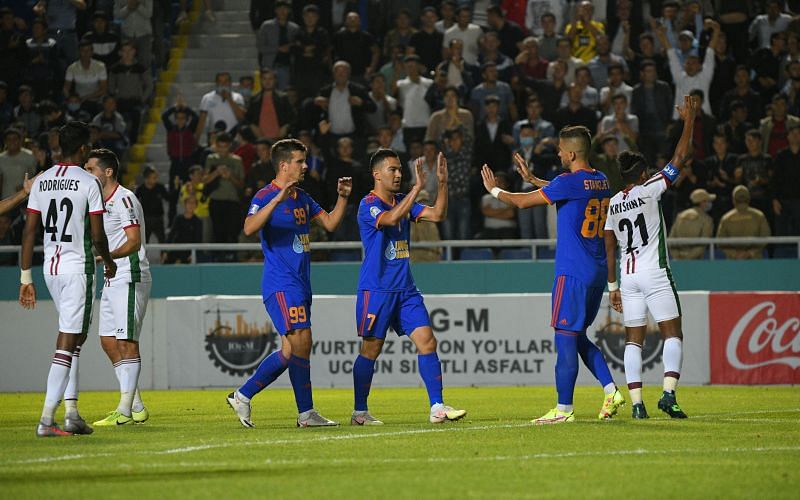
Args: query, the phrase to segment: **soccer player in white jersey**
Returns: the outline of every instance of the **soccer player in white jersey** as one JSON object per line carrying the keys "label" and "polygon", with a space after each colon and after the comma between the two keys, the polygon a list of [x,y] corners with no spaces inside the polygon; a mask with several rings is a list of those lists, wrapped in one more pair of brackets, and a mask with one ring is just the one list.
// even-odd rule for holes
{"label": "soccer player in white jersey", "polygon": [[113,364],[120,387],[120,400],[117,408],[101,420],[94,422],[94,426],[115,426],[131,423],[144,423],[150,416],[143,404],[137,387],[141,366],[139,347],[139,336],[151,289],[151,276],[143,238],[144,230],[144,216],[142,207],[135,194],[118,183],[119,163],[116,154],[107,149],[97,149],[90,153],[85,169],[99,180],[106,209],[103,220],[112,256],[117,266],[116,275],[104,283],[100,305],[99,333],[102,347]]}
{"label": "soccer player in white jersey", "polygon": [[[654,177],[647,177],[647,163],[640,153],[624,152],[617,156],[626,188],[610,200],[604,233],[608,270],[609,301],[614,309],[622,313],[626,330],[626,346],[624,354],[625,373],[633,406],[632,415],[635,419],[648,418],[642,395],[642,347],[645,336],[648,310],[658,324],[664,342],[662,355],[664,366],[663,393],[658,403],[659,408],[673,418],[686,418],[676,399],[675,392],[682,364],[682,342],[681,307],[669,266],[666,241],[666,231],[661,206],[661,196],[678,177],[680,169],[690,152],[695,118],[699,108],[698,100],[685,95],[683,107],[677,108],[683,123],[683,131],[672,160]],[[616,257],[617,241],[621,252],[621,284],[617,283],[616,272],[617,264]]]}
{"label": "soccer player in white jersey", "polygon": [[[28,213],[22,241],[20,303],[24,308],[33,309],[36,303],[36,295],[31,268],[35,241],[40,221],[44,221],[44,279],[59,315],[59,331],[55,353],[49,372],[43,412],[36,433],[41,437],[91,433],[92,429],[81,418],[77,409],[78,352],[86,337],[91,318],[94,289],[95,261],[92,251],[93,246],[105,264],[105,279],[115,277],[116,265],[110,254],[103,226],[104,207],[101,188],[96,178],[84,170],[82,166],[90,150],[90,131],[87,124],[79,122],[70,122],[59,129],[59,142],[64,159],[37,177],[32,186],[27,208]],[[63,394],[66,402],[65,425],[63,431],[53,420]]]}

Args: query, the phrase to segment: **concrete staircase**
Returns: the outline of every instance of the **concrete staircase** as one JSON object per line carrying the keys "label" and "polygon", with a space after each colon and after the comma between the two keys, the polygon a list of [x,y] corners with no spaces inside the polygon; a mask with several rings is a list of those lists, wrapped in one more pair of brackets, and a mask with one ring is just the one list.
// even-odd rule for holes
{"label": "concrete staircase", "polygon": [[198,112],[201,97],[214,88],[215,73],[225,71],[230,72],[235,86],[241,76],[254,74],[258,67],[258,55],[255,38],[249,22],[249,0],[214,0],[216,22],[209,22],[202,14],[200,1],[193,2],[195,6],[189,16],[190,21],[181,27],[180,33],[171,52],[168,69],[161,73],[157,86],[154,104],[149,113],[139,142],[131,148],[131,160],[128,166],[127,183],[137,182],[139,173],[144,165],[153,165],[160,171],[162,182],[168,183],[169,160],[166,148],[166,132],[159,118],[164,110],[173,105],[177,96],[182,94],[190,108]]}

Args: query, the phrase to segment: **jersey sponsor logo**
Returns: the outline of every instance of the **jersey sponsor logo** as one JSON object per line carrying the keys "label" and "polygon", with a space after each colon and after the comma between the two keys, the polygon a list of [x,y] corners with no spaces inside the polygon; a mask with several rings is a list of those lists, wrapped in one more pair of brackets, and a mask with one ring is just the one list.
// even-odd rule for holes
{"label": "jersey sponsor logo", "polygon": [[308,234],[295,234],[292,246],[293,251],[298,254],[310,252],[310,240]]}
{"label": "jersey sponsor logo", "polygon": [[[624,355],[626,343],[625,329],[622,315],[613,310],[605,296],[604,300],[607,308],[607,315],[605,321],[595,331],[597,345],[603,353],[605,358],[614,370],[624,373]],[[663,346],[663,342],[657,325],[649,317],[642,347],[642,372],[652,369],[661,362]]]}
{"label": "jersey sponsor logo", "polygon": [[375,206],[374,206],[370,208],[370,214],[373,218],[377,218],[377,217],[382,211],[379,207]]}
{"label": "jersey sponsor logo", "polygon": [[80,181],[75,179],[66,179],[62,178],[60,179],[43,179],[39,181],[39,190],[43,192],[48,191],[78,191],[79,187]]}
{"label": "jersey sponsor logo", "polygon": [[384,253],[385,258],[390,261],[398,259],[408,259],[410,255],[408,242],[405,240],[400,240],[392,242],[390,241]]}
{"label": "jersey sponsor logo", "polygon": [[207,333],[205,337],[205,348],[208,353],[208,357],[221,372],[236,376],[243,376],[252,374],[267,355],[278,348],[277,333],[269,320],[262,323],[244,316],[248,311],[238,310],[223,310],[218,302],[215,308],[204,311],[204,323]]}
{"label": "jersey sponsor logo", "polygon": [[610,215],[615,215],[637,208],[646,204],[644,200],[640,198],[632,199],[612,204],[610,208]]}

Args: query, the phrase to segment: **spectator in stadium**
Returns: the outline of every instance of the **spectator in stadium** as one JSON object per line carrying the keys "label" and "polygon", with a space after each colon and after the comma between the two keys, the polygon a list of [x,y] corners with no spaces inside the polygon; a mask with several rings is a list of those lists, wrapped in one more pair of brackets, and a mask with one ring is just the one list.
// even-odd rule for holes
{"label": "spectator in stadium", "polygon": [[[460,107],[459,96],[459,90],[455,87],[449,85],[444,92],[444,108],[432,113],[426,130],[425,141],[437,141],[441,139],[442,135],[445,130],[463,125],[465,133],[470,135],[474,135],[474,120],[471,112],[467,108]],[[437,193],[435,189],[428,192]]]}
{"label": "spectator in stadium", "polygon": [[478,62],[481,66],[487,63],[491,62],[495,64],[498,72],[498,78],[507,83],[511,83],[511,79],[515,72],[514,60],[499,51],[500,41],[496,32],[490,31],[483,36],[481,45],[482,49],[479,55]]}
{"label": "spectator in stadium", "polygon": [[400,110],[391,111],[389,118],[389,128],[392,132],[393,136],[391,144],[391,149],[394,149],[398,153],[405,153],[406,151],[405,141],[403,136],[402,119],[402,113]]}
{"label": "spectator in stadium", "polygon": [[434,71],[439,62],[442,60],[442,52],[443,34],[436,29],[435,25],[438,19],[435,7],[429,6],[423,9],[420,18],[420,29],[412,34],[407,45],[407,51],[420,56],[422,62],[428,71]]}
{"label": "spectator in stadium", "polygon": [[[80,122],[88,123],[92,121],[94,114],[89,111],[82,106],[81,99],[76,93],[71,93],[63,106],[65,113],[63,118],[67,121],[82,121]],[[3,99],[0,97],[0,110],[2,110]]]}
{"label": "spectator in stadium", "polygon": [[[410,256],[411,262],[437,262],[441,260],[442,249],[438,247],[430,248],[420,248],[412,243],[421,242],[441,241],[439,229],[436,223],[422,219],[410,227],[411,244]],[[427,190],[423,188],[417,196],[416,202],[429,206],[431,206],[435,203],[435,199],[431,199],[431,196]]]}
{"label": "spectator in stadium", "polygon": [[101,108],[101,99],[107,92],[107,69],[103,63],[92,58],[93,50],[91,42],[82,40],[79,47],[80,58],[67,68],[64,82],[63,95],[68,98],[73,92],[80,97],[82,107],[91,114],[97,113]]}
{"label": "spectator in stadium", "polygon": [[287,0],[277,0],[274,9],[275,17],[265,21],[260,27],[257,34],[257,43],[259,54],[260,68],[269,68],[274,72],[277,80],[277,88],[284,91],[290,84],[292,61],[291,47],[300,31],[300,27],[289,19],[291,12],[291,3]]}
{"label": "spectator in stadium", "polygon": [[124,117],[129,126],[129,143],[136,143],[142,114],[150,99],[153,89],[151,74],[150,70],[136,61],[136,47],[131,41],[125,41],[121,46],[120,53],[121,57],[119,61],[109,69],[108,92],[116,97],[120,114]]}
{"label": "spectator in stadium", "polygon": [[[323,87],[314,101],[315,106],[322,111],[326,118],[324,121],[326,130],[320,129],[321,135],[326,135],[327,144],[336,145],[339,138],[344,137],[356,138],[360,142],[364,139],[361,134],[356,134],[356,130],[366,130],[366,114],[377,110],[375,103],[370,99],[366,89],[357,83],[350,80],[350,63],[340,60],[333,65],[333,83]],[[363,144],[355,144],[357,151],[362,152]]]}
{"label": "spectator in stadium", "polygon": [[[192,165],[197,147],[197,143],[194,135],[197,116],[187,108],[182,108],[174,111],[174,124],[168,117],[169,109],[161,116],[167,130],[167,152],[170,159],[170,165],[168,178],[173,180],[177,178],[184,183],[188,178],[188,169]],[[176,198],[174,182],[170,182],[170,209],[169,213],[174,215]]]}
{"label": "spectator in stadium", "polygon": [[[405,150],[396,151],[396,152],[400,161],[402,172],[402,182],[401,189],[406,190],[409,180],[412,176],[411,171],[408,167],[409,161],[419,157],[420,155],[413,156]],[[393,143],[395,138],[391,127],[386,126],[379,129],[376,135],[377,148],[389,149],[393,149]],[[420,144],[420,141],[414,141],[409,143],[409,147],[408,151],[410,151],[410,146]]]}
{"label": "spectator in stadium", "polygon": [[487,8],[486,12],[488,28],[492,32],[496,32],[500,42],[499,51],[514,60],[520,51],[520,44],[525,37],[524,32],[518,23],[508,19],[505,15],[502,8],[497,5],[492,5]]}
{"label": "spectator in stadium", "polygon": [[294,38],[292,49],[294,59],[292,69],[292,79],[293,85],[297,90],[301,101],[315,97],[318,93],[320,88],[329,76],[331,60],[331,40],[329,31],[320,25],[320,11],[318,5],[310,4],[303,7],[302,14],[303,25]]}
{"label": "spectator in stadium", "polygon": [[558,54],[557,59],[551,60],[548,66],[547,77],[548,80],[553,80],[553,76],[556,70],[555,68],[558,61],[563,62],[566,66],[566,72],[564,76],[564,80],[569,86],[575,81],[577,68],[585,66],[584,61],[579,58],[573,56],[571,52],[572,48],[570,40],[566,38],[559,38],[557,45],[557,50]]}
{"label": "spectator in stadium", "polygon": [[334,34],[332,39],[333,55],[335,60],[349,63],[350,73],[355,80],[363,81],[377,71],[380,58],[380,50],[373,35],[361,29],[361,18],[357,12],[349,12],[346,16],[344,26]]}
{"label": "spectator in stadium", "polygon": [[613,66],[621,66],[624,74],[628,71],[627,64],[624,58],[621,56],[610,52],[610,43],[608,37],[604,35],[597,36],[597,55],[587,62],[587,67],[590,72],[593,84],[596,89],[601,89],[609,84],[609,74]]}
{"label": "spectator in stadium", "polygon": [[[558,52],[557,47],[559,38],[556,27],[557,23],[556,17],[553,12],[546,12],[540,16],[540,22],[541,30],[532,29],[533,34],[538,37],[540,56],[549,61],[555,60],[558,56]],[[555,0],[559,2],[563,0]]]}
{"label": "spectator in stadium", "polygon": [[152,26],[153,10],[153,0],[114,0],[114,16],[120,25],[120,33],[126,39],[133,41],[136,51],[138,62],[150,71],[153,59],[153,30]]}
{"label": "spectator in stadium", "polygon": [[[520,147],[516,152],[513,158],[515,164],[523,161],[537,178],[551,178],[545,166],[554,164],[557,159],[554,152],[557,142],[554,136],[542,137],[543,129],[538,130],[530,123],[523,123],[519,128],[519,136]],[[520,237],[524,239],[548,239],[547,218],[547,206],[541,205],[518,210],[518,220]],[[527,179],[523,179],[520,190],[522,193],[531,191],[535,188]],[[541,161],[544,154],[551,156],[547,161]]]}
{"label": "spectator in stadium", "polygon": [[[55,128],[62,126],[66,123],[66,119],[64,110],[51,100],[42,100],[39,105],[39,110],[43,119],[43,129],[48,132],[52,131]],[[80,103],[78,101],[78,107],[80,107]]]}
{"label": "spectator in stadium", "polygon": [[366,113],[366,119],[370,133],[374,133],[380,128],[388,125],[389,114],[397,108],[397,99],[386,93],[385,76],[381,73],[377,73],[370,78],[370,86],[369,97],[375,105],[376,109],[374,112]]}
{"label": "spectator in stadium", "polygon": [[529,96],[526,103],[526,117],[514,123],[512,129],[512,133],[516,147],[521,149],[520,134],[521,128],[526,124],[530,125],[533,129],[533,137],[536,139],[530,145],[535,148],[544,138],[555,138],[555,130],[552,123],[542,118],[542,107],[541,102],[537,96]]}
{"label": "spectator in stadium", "polygon": [[788,113],[796,116],[800,116],[800,59],[792,60],[786,64],[787,81],[781,92],[787,97]]}
{"label": "spectator in stadium", "polygon": [[631,112],[638,117],[640,125],[639,148],[647,160],[649,164],[654,165],[656,159],[663,150],[666,139],[666,130],[671,118],[673,102],[672,91],[667,83],[657,79],[657,71],[655,61],[643,61],[641,65],[640,83],[635,86],[632,93]]}
{"label": "spectator in stadium", "polygon": [[608,0],[607,5],[607,9],[608,13],[605,32],[611,44],[611,52],[620,55],[624,55],[627,48],[633,46],[638,49],[638,40],[644,29],[643,23],[643,19],[640,2],[636,2],[635,6],[631,0]]}
{"label": "spectator in stadium", "polygon": [[18,88],[17,98],[18,103],[13,112],[13,121],[23,125],[28,137],[37,137],[42,130],[43,121],[38,108],[34,101],[33,88],[27,85],[23,85]]}
{"label": "spectator in stadium", "polygon": [[31,37],[26,40],[29,58],[27,69],[27,80],[34,89],[36,98],[43,99],[53,97],[56,78],[61,79],[58,59],[59,49],[54,38],[48,37],[47,25],[45,20],[38,18],[31,23]]}
{"label": "spectator in stadium", "polygon": [[567,126],[578,125],[584,126],[590,130],[596,130],[597,126],[597,115],[593,110],[583,105],[582,98],[584,91],[577,83],[572,83],[566,93],[568,103],[560,108],[556,112],[554,124],[557,130]]}
{"label": "spectator in stadium", "polygon": [[463,57],[466,62],[473,65],[478,64],[479,44],[483,32],[479,26],[471,22],[472,18],[472,10],[467,6],[462,4],[457,11],[457,24],[451,27],[445,32],[443,40],[443,47],[445,50],[445,58],[449,58],[450,41],[454,39],[460,39],[463,43]]}
{"label": "spectator in stadium", "polygon": [[35,16],[46,19],[49,36],[54,39],[58,48],[59,69],[62,71],[79,57],[79,48],[77,26],[78,11],[84,11],[88,8],[85,0],[59,1],[53,1],[47,2],[42,0],[36,3],[33,8]]}
{"label": "spectator in stadium", "polygon": [[671,84],[672,79],[668,63],[666,56],[656,50],[655,39],[652,33],[647,32],[639,35],[639,53],[628,47],[625,51],[625,55],[626,61],[630,70],[630,81],[631,85],[635,85],[641,82],[641,74],[645,62],[650,63],[654,63],[656,72],[657,79]]}
{"label": "spectator in stadium", "polygon": [[639,124],[639,120],[637,116],[626,112],[628,105],[627,97],[623,94],[619,94],[613,97],[613,113],[607,116],[603,117],[599,124],[597,131],[597,135],[613,135],[617,140],[619,152],[628,151],[635,148],[636,142],[638,138]]}
{"label": "spectator in stadium", "polygon": [[209,199],[204,193],[204,183],[203,185],[204,170],[201,165],[194,165],[188,169],[188,181],[181,186],[179,200],[181,206],[184,206],[186,199],[190,197],[196,199],[195,215],[200,219],[202,226],[202,242],[207,243],[212,242],[212,234],[211,223],[209,215]]}
{"label": "spectator in stadium", "polygon": [[788,138],[788,147],[777,153],[773,164],[772,187],[771,191],[773,211],[775,215],[775,233],[779,236],[800,236],[800,124],[789,125]]}
{"label": "spectator in stadium", "polygon": [[[713,77],[710,85],[709,92],[710,105],[715,114],[718,119],[723,120],[719,113],[724,95],[735,87],[734,83],[737,66],[737,62],[730,54],[728,48],[727,37],[724,31],[720,31],[719,37],[714,51],[715,55],[715,68]],[[710,18],[706,21],[710,27]]]}
{"label": "spectator in stadium", "polygon": [[127,130],[127,125],[124,118],[117,110],[117,99],[112,95],[106,95],[103,99],[103,108],[101,112],[94,116],[91,123],[100,129],[99,144],[100,147],[110,149],[119,157],[123,156],[129,145],[128,139],[126,134]]}
{"label": "spectator in stadium", "polygon": [[36,161],[31,151],[22,147],[23,143],[22,133],[18,130],[14,128],[7,128],[3,134],[5,150],[0,155],[0,199],[4,200],[17,193],[23,186],[23,181],[26,175],[32,179],[36,173]]}
{"label": "spectator in stadium", "polygon": [[399,45],[408,46],[412,37],[417,31],[412,24],[410,11],[406,8],[402,8],[394,18],[394,28],[387,33],[383,40],[383,57],[388,58],[391,54],[392,48]]}
{"label": "spectator in stadium", "polygon": [[[515,238],[517,234],[517,220],[516,208],[501,201],[490,194],[486,192],[481,199],[481,212],[484,218],[483,230],[477,235],[478,239],[506,239]],[[510,184],[508,176],[504,171],[498,171],[495,175],[497,182],[497,187],[504,190],[509,188]]]}
{"label": "spectator in stadium", "polygon": [[517,119],[517,110],[514,101],[514,96],[510,86],[506,83],[498,80],[498,73],[496,65],[491,62],[482,65],[482,72],[483,82],[472,90],[470,97],[470,106],[473,116],[479,120],[485,119],[486,114],[484,100],[486,96],[491,95],[497,96],[500,100],[500,115],[502,119],[516,121]]}
{"label": "spectator in stadium", "polygon": [[781,76],[781,68],[785,57],[784,53],[786,42],[786,37],[785,33],[773,33],[771,39],[769,48],[762,48],[753,53],[749,62],[749,67],[755,75],[753,82],[753,87],[762,97],[762,102],[767,103],[780,89],[778,84]]}
{"label": "spectator in stadium", "polygon": [[772,198],[769,192],[772,167],[772,160],[770,156],[763,152],[763,136],[760,131],[752,129],[747,132],[745,140],[747,152],[741,155],[737,159],[734,175],[736,183],[746,186],[748,190],[748,202],[763,213],[769,220],[772,216],[771,207]]}
{"label": "spectator in stadium", "polygon": [[[691,192],[690,199],[693,206],[678,213],[669,233],[669,238],[709,238],[713,236],[714,224],[712,217],[708,215],[712,208],[713,202],[717,197],[704,189],[700,188]],[[670,253],[672,258],[680,260],[693,259],[702,259],[708,245],[670,245]]]}
{"label": "spectator in stadium", "polygon": [[294,112],[286,94],[277,88],[277,73],[265,66],[261,71],[260,81],[262,90],[252,98],[245,115],[245,121],[257,136],[266,138],[273,142],[287,136],[291,124],[294,119]]}
{"label": "spectator in stadium", "polygon": [[771,43],[771,39],[774,34],[786,31],[792,19],[791,15],[782,12],[783,8],[784,2],[779,0],[768,0],[766,3],[766,13],[756,16],[751,22],[748,29],[750,41],[755,43],[758,48],[769,48]]}
{"label": "spectator in stadium", "polygon": [[600,108],[604,115],[613,115],[615,110],[612,101],[612,99],[619,95],[624,95],[626,98],[626,112],[630,112],[630,104],[632,100],[633,88],[624,82],[623,78],[625,69],[622,66],[614,64],[608,68],[608,75],[607,86],[602,87],[599,94]]}
{"label": "spectator in stadium", "polygon": [[764,118],[760,121],[760,130],[763,140],[762,144],[763,152],[774,158],[778,151],[782,150],[788,146],[788,130],[792,127],[800,125],[800,117],[787,114],[787,99],[785,95],[781,94],[776,94],[772,99],[772,115]]}
{"label": "spectator in stadium", "polygon": [[513,136],[512,123],[506,119],[501,119],[499,115],[500,99],[494,95],[487,95],[484,99],[484,105],[486,112],[485,118],[479,122],[476,128],[475,143],[475,163],[479,165],[488,164],[495,170],[502,171],[509,169],[512,148],[515,143]]}
{"label": "spectator in stadium", "polygon": [[746,149],[745,140],[745,135],[747,131],[753,128],[752,124],[746,121],[747,115],[747,106],[744,101],[737,99],[730,102],[728,114],[729,118],[725,123],[720,126],[726,137],[730,152],[737,155],[745,153]]}
{"label": "spectator in stadium", "polygon": [[218,122],[223,122],[225,126],[225,131],[231,133],[238,125],[239,121],[244,119],[246,114],[243,97],[238,93],[232,91],[230,72],[218,72],[215,77],[215,89],[203,95],[199,108],[200,112],[196,132],[197,141],[205,140],[204,135],[215,127]]}
{"label": "spectator in stadium", "polygon": [[426,129],[431,116],[430,107],[424,98],[429,87],[433,84],[432,80],[421,76],[420,71],[423,67],[419,55],[408,55],[404,59],[407,77],[396,83],[398,102],[403,111],[403,135],[406,147],[413,141],[422,141],[425,135]]}
{"label": "spectator in stadium", "polygon": [[477,75],[481,72],[476,65],[468,63],[463,57],[463,49],[464,45],[462,39],[454,38],[449,42],[449,52],[448,56],[440,67],[447,79],[446,85],[458,87],[465,96],[476,84]]}
{"label": "spectator in stadium", "polygon": [[385,77],[386,87],[386,91],[394,94],[395,90],[396,82],[406,77],[405,65],[404,61],[406,50],[404,46],[399,45],[392,48],[391,55],[391,59],[381,66],[378,72]]}
{"label": "spectator in stadium", "polygon": [[[612,196],[623,189],[626,185],[623,181],[621,175],[620,167],[617,157],[620,151],[620,141],[617,135],[612,133],[598,134],[593,138],[589,158],[590,165],[595,169],[604,173],[609,181],[609,188]],[[626,137],[623,140],[626,149],[635,151],[635,144]]]}
{"label": "spectator in stadium", "polygon": [[[183,214],[176,215],[172,221],[168,239],[168,243],[201,243],[203,240],[203,226],[201,221],[195,214],[198,202],[196,198],[192,196],[187,196],[183,201]],[[164,264],[188,263],[192,263],[190,251],[173,251],[167,253],[164,259]]]}
{"label": "spectator in stadium", "polygon": [[731,103],[734,101],[741,101],[746,107],[747,112],[743,120],[754,125],[758,123],[764,115],[764,106],[760,94],[751,88],[750,81],[750,70],[743,64],[736,67],[734,75],[734,88],[725,93],[722,99],[717,115],[722,120],[728,120],[731,112]]}
{"label": "spectator in stadium", "polygon": [[447,240],[457,239],[461,240],[469,239],[470,235],[471,214],[470,195],[470,175],[473,168],[473,146],[470,135],[465,134],[463,125],[457,128],[448,129],[443,133],[442,148],[447,160],[448,170],[448,209],[447,218],[442,224],[443,237]]}
{"label": "spectator in stadium", "polygon": [[243,169],[243,176],[246,177],[257,156],[255,143],[258,139],[256,135],[250,127],[240,127],[234,142],[236,146],[233,152],[242,159]]}
{"label": "spectator in stadium", "polygon": [[565,34],[568,38],[570,42],[572,55],[580,59],[585,63],[591,61],[597,54],[598,38],[604,34],[604,27],[603,23],[593,20],[594,14],[594,6],[591,1],[585,0],[578,4],[571,22],[565,28]]}
{"label": "spectator in stadium", "polygon": [[[586,66],[577,68],[575,72],[576,76],[574,84],[581,90],[581,104],[594,112],[599,109],[599,91],[591,85],[591,74],[588,68]],[[560,106],[565,106],[568,104],[569,98],[566,93],[562,95]]]}
{"label": "spectator in stadium", "polygon": [[271,161],[271,142],[265,138],[261,138],[255,141],[256,155],[256,160],[251,167],[246,175],[244,185],[244,199],[249,200],[261,189],[268,185],[275,177],[275,171]]}
{"label": "spectator in stadium", "polygon": [[446,31],[456,24],[456,12],[458,8],[458,5],[455,0],[444,0],[440,6],[441,19],[435,23],[435,28],[444,35]]}
{"label": "spectator in stadium", "polygon": [[28,60],[27,47],[24,37],[16,28],[12,10],[6,7],[0,8],[0,74],[2,79],[11,87],[12,91],[16,89],[20,82],[20,78],[24,73],[20,70],[26,66]]}
{"label": "spectator in stadium", "polygon": [[337,179],[343,177],[351,177],[353,184],[352,196],[347,200],[347,208],[341,224],[334,233],[334,239],[340,241],[355,241],[359,239],[358,225],[356,219],[357,208],[360,201],[369,191],[371,187],[371,176],[360,162],[354,158],[354,140],[348,137],[342,137],[337,140],[335,154],[326,159],[327,168],[324,183],[324,196],[322,201],[318,201],[323,207],[333,207],[337,198]]}
{"label": "spectator in stadium", "polygon": [[[209,205],[215,243],[236,243],[241,227],[242,214],[240,206],[241,202],[241,192],[244,187],[244,176],[241,158],[231,153],[232,137],[226,133],[222,133],[217,136],[214,151],[205,161],[205,175],[203,179],[204,187],[210,201]],[[230,253],[226,253],[222,258],[229,260],[234,256]]]}
{"label": "spectator in stadium", "polygon": [[152,235],[155,235],[159,243],[166,242],[164,223],[164,204],[168,202],[169,196],[167,190],[164,185],[159,182],[159,173],[153,166],[149,165],[143,169],[143,182],[135,189],[135,194],[141,203],[145,219],[145,243],[150,243]]}
{"label": "spectator in stadium", "polygon": [[119,48],[120,38],[118,34],[109,30],[109,13],[102,10],[97,10],[92,14],[93,23],[92,25],[93,29],[85,34],[83,38],[89,40],[93,46],[93,57],[105,64],[107,68],[111,68],[119,59]]}
{"label": "spectator in stadium", "polygon": [[[679,61],[677,50],[667,38],[666,28],[662,25],[657,26],[656,34],[666,49],[671,74],[676,87],[674,106],[678,106],[685,95],[689,95],[691,91],[697,89],[702,91],[704,96],[708,94],[715,67],[715,51],[720,31],[720,25],[716,22],[712,22],[713,35],[706,51],[703,62],[701,62],[699,56],[694,54],[688,55],[682,67]],[[707,98],[703,104],[703,112],[711,116],[712,112]],[[677,120],[678,116],[677,107],[673,112],[673,119]]]}
{"label": "spectator in stadium", "polygon": [[[748,188],[742,184],[733,189],[734,208],[723,216],[718,226],[716,238],[742,237],[763,238],[771,236],[769,224],[763,212],[750,206],[751,197]],[[728,259],[758,259],[763,257],[765,245],[761,244],[749,245],[724,245],[720,244],[719,247]]]}
{"label": "spectator in stadium", "polygon": [[[712,151],[712,142],[717,123],[713,116],[707,115],[702,107],[695,117],[695,123],[693,132],[692,149],[693,158],[697,161],[703,161]],[[669,143],[673,149],[678,142],[681,133],[683,129],[683,123],[677,120],[670,128],[670,132]],[[702,91],[695,89],[689,94],[702,103],[705,100]]]}
{"label": "spectator in stadium", "polygon": [[734,185],[734,173],[736,166],[736,155],[729,152],[728,141],[724,133],[718,129],[714,135],[712,144],[713,154],[703,161],[703,168],[707,175],[706,188],[717,197],[711,215],[715,223],[719,221],[722,215],[732,208],[732,192]]}
{"label": "spectator in stadium", "polygon": [[523,75],[528,78],[537,79],[546,79],[549,62],[548,60],[540,56],[539,45],[538,39],[534,37],[527,37],[522,41],[523,50],[519,52],[515,59],[517,74]]}

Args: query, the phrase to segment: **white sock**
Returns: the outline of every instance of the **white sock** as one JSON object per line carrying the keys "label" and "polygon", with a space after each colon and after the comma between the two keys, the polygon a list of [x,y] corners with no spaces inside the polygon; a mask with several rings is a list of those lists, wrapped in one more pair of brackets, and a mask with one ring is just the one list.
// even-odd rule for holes
{"label": "white sock", "polygon": [[567,405],[557,404],[557,405],[556,409],[560,412],[565,413],[569,413],[573,412],[574,409],[574,405]]}
{"label": "white sock", "polygon": [[606,385],[605,385],[603,389],[605,394],[608,396],[609,395],[613,395],[617,388],[615,383],[612,382]]}
{"label": "white sock", "polygon": [[72,352],[61,350],[56,350],[52,360],[47,382],[47,387],[41,421],[45,425],[53,425],[55,412],[63,396],[70,370],[72,359]]}
{"label": "white sock", "polygon": [[247,397],[237,390],[235,396],[238,399],[244,403],[248,403],[250,402],[250,398]]}
{"label": "white sock", "polygon": [[675,392],[682,366],[682,340],[676,337],[672,337],[665,340],[664,343],[662,356],[664,365],[664,372],[663,391]]}
{"label": "white sock", "polygon": [[143,411],[144,407],[143,402],[141,398],[140,392],[137,385],[137,387],[134,393],[134,399],[133,397],[132,407],[131,407],[133,412],[139,412]]}
{"label": "white sock", "polygon": [[624,354],[624,361],[626,380],[630,396],[633,404],[637,404],[642,402],[642,381],[641,377],[642,365],[642,347],[634,343],[626,343]]}
{"label": "white sock", "polygon": [[77,346],[73,352],[71,366],[67,383],[64,393],[65,413],[65,417],[79,417],[77,403],[79,392],[79,359],[81,347]]}
{"label": "white sock", "polygon": [[117,411],[126,416],[131,417],[132,404],[138,381],[141,366],[141,362],[140,358],[134,358],[132,359],[125,359],[121,360],[121,368],[120,387],[121,389],[120,400]]}

